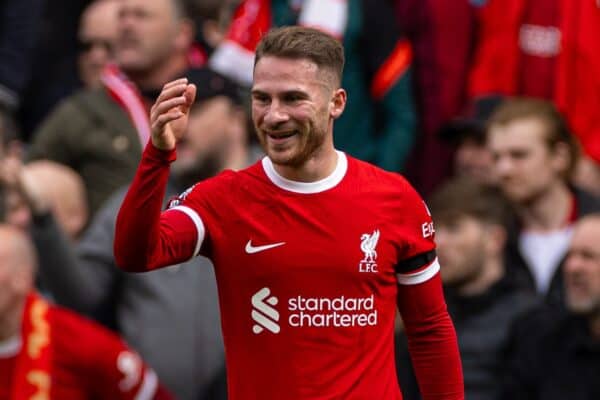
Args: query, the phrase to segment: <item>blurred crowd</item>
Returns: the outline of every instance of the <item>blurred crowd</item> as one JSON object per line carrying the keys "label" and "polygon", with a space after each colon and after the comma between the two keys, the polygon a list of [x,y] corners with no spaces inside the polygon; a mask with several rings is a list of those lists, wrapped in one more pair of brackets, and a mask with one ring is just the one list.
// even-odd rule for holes
{"label": "blurred crowd", "polygon": [[[70,374],[89,374],[74,384],[58,379],[49,398],[70,399],[55,387],[65,385],[82,398],[174,398],[186,400],[226,399],[225,367],[214,270],[203,256],[145,275],[126,274],[117,268],[113,257],[114,220],[150,134],[148,111],[164,84],[183,75],[199,87],[185,139],[178,145],[164,204],[194,183],[228,169],[241,169],[263,157],[248,117],[254,46],[269,27],[296,24],[319,28],[342,40],[347,55],[342,85],[348,92],[348,104],[334,131],[337,149],[405,176],[426,199],[435,223],[435,235],[448,307],[459,338],[467,399],[600,399],[600,61],[600,3],[595,0],[59,0],[0,0],[0,400],[19,397],[19,391],[45,390],[43,378],[31,380],[23,371],[51,371],[44,347],[69,358]],[[399,317],[396,341],[398,377],[406,400],[420,399]],[[23,355],[28,334],[38,333],[41,328],[46,338],[37,356]],[[98,355],[86,350],[91,345],[78,336],[98,335]],[[19,374],[6,374],[12,362],[21,365]],[[28,324],[29,313],[43,322]]]}

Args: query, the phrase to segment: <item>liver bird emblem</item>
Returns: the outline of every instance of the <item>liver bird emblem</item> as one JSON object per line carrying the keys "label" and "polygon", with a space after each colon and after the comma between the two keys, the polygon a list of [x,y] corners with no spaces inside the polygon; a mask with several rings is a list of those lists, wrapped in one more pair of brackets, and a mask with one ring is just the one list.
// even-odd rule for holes
{"label": "liver bird emblem", "polygon": [[361,234],[361,250],[364,252],[365,256],[362,262],[373,263],[377,257],[377,253],[375,249],[377,245],[380,234],[380,230],[374,230],[373,234]]}

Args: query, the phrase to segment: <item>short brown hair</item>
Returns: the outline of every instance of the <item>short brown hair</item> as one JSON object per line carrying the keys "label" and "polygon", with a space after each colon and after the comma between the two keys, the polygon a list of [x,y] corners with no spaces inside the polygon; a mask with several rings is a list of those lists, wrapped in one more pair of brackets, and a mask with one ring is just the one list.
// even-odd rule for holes
{"label": "short brown hair", "polygon": [[276,28],[268,32],[261,40],[256,50],[255,61],[255,66],[262,57],[267,56],[296,59],[307,59],[315,63],[318,67],[330,70],[334,75],[339,86],[341,82],[344,64],[344,50],[342,44],[335,38],[323,32],[316,29],[296,26]]}
{"label": "short brown hair", "polygon": [[554,150],[557,144],[562,143],[566,144],[568,148],[570,158],[568,167],[565,176],[567,178],[571,176],[575,168],[580,152],[579,145],[575,137],[571,133],[565,120],[561,114],[552,103],[544,100],[531,98],[515,98],[504,101],[492,115],[488,121],[488,132],[490,127],[494,125],[504,126],[516,120],[529,119],[533,118],[537,119],[546,125],[546,143],[551,150]]}
{"label": "short brown hair", "polygon": [[435,221],[442,223],[450,223],[465,217],[471,217],[483,223],[489,223],[502,226],[508,230],[514,221],[514,215],[509,202],[497,187],[476,182],[468,178],[452,178],[435,191],[428,201],[429,208]]}

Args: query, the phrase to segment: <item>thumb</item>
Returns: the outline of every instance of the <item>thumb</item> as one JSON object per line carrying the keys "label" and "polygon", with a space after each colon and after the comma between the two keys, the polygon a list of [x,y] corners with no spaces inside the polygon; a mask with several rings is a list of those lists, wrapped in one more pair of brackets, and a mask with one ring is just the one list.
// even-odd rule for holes
{"label": "thumb", "polygon": [[184,114],[188,114],[189,110],[194,103],[195,98],[197,89],[195,85],[196,84],[189,84],[186,88],[183,95],[185,97],[186,101],[181,107],[180,105],[181,110]]}

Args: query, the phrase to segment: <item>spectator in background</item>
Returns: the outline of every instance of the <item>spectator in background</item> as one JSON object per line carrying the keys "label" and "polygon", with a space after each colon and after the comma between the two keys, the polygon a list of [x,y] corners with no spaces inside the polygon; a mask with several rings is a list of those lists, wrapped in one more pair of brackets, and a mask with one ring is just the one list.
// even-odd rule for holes
{"label": "spectator in background", "polygon": [[[98,213],[75,250],[72,248],[49,218],[35,232],[34,237],[40,253],[45,255],[46,260],[40,272],[42,282],[59,303],[102,320],[116,327],[126,340],[148,361],[168,388],[181,399],[222,400],[224,377],[224,352],[221,337],[215,278],[212,266],[205,257],[197,257],[185,263],[145,275],[123,273],[117,268],[113,255],[113,245],[116,215],[125,194],[124,188],[108,200]],[[246,117],[240,106],[241,102],[235,85],[207,68],[189,75],[189,80],[197,83],[198,90],[196,102],[190,114],[188,135],[177,147],[178,158],[172,165],[172,173],[165,199],[175,196],[196,182],[208,178],[223,169],[238,169],[250,163],[247,141]],[[117,321],[107,321],[107,316]]]}
{"label": "spectator in background", "polygon": [[36,267],[35,249],[24,232],[5,224],[0,224],[0,399],[24,399],[28,398],[69,400],[98,398],[111,399],[167,399],[171,398],[159,384],[154,372],[144,364],[140,357],[115,335],[107,330],[70,312],[50,304],[36,293],[33,286]]}
{"label": "spectator in background", "polygon": [[[438,255],[443,266],[441,270],[448,310],[455,325],[462,362],[465,387],[465,398],[471,400],[498,400],[499,385],[505,366],[504,354],[508,346],[509,332],[514,320],[537,304],[537,297],[529,291],[516,287],[508,276],[503,253],[507,238],[511,216],[510,206],[497,189],[462,178],[451,180],[439,188],[427,202],[435,222],[435,237]],[[410,372],[405,371],[408,359],[397,363],[400,373],[401,385],[407,400],[419,399],[417,388]],[[407,358],[406,350],[401,343],[399,353],[401,358]]]}
{"label": "spectator in background", "polygon": [[600,56],[597,39],[600,35],[600,3],[595,0],[489,0],[482,10],[476,51],[469,84],[469,95],[474,102],[491,95],[538,97],[553,101],[565,117],[584,150],[575,175],[578,181],[596,190],[600,182],[600,120],[597,116],[600,105]]}
{"label": "spectator in background", "polygon": [[115,58],[119,66],[131,81],[114,68],[107,69],[103,77],[103,87],[92,90],[84,90],[67,99],[53,111],[37,132],[30,150],[29,159],[49,159],[71,167],[83,177],[92,217],[111,193],[131,180],[149,134],[148,109],[164,83],[176,76],[184,75],[189,66],[188,55],[194,36],[193,24],[186,16],[183,0],[121,0],[115,50]]}
{"label": "spectator in background", "polygon": [[89,5],[81,16],[78,37],[79,50],[78,59],[78,68],[79,78],[85,87],[90,88],[97,88],[101,86],[101,74],[104,68],[109,62],[113,61],[118,25],[118,16],[120,5],[120,0],[96,0]]}
{"label": "spectator in background", "polygon": [[575,226],[563,272],[565,285],[565,300],[566,310],[545,309],[532,313],[524,318],[516,325],[511,356],[511,367],[504,386],[503,398],[514,400],[553,400],[557,399],[588,400],[600,398],[600,381],[597,376],[600,369],[600,214],[596,213],[582,218]]}
{"label": "spectator in background", "polygon": [[577,147],[561,116],[551,103],[535,99],[513,99],[505,102],[490,116],[487,140],[494,159],[494,173],[502,190],[512,203],[518,216],[519,227],[510,237],[507,248],[507,260],[511,273],[527,286],[548,297],[550,301],[559,303],[562,296],[562,275],[559,267],[566,254],[574,222],[586,214],[600,210],[600,200],[586,192],[569,185],[569,178],[577,162]]}
{"label": "spectator in background", "polygon": [[247,86],[251,84],[255,48],[262,35],[273,26],[298,25],[320,29],[339,39],[343,43],[347,58],[341,85],[351,93],[344,113],[336,122],[336,132],[344,132],[335,136],[336,147],[356,157],[391,171],[402,171],[414,141],[415,119],[411,81],[412,47],[402,35],[391,4],[385,0],[307,0],[302,2],[285,0],[243,0],[235,13],[228,35],[210,59],[209,66]]}
{"label": "spectator in background", "polygon": [[493,161],[491,152],[486,143],[486,126],[487,120],[493,111],[501,102],[503,98],[490,98],[475,104],[473,109],[465,116],[457,117],[453,119],[442,127],[440,134],[441,138],[454,147],[453,164],[453,174],[459,177],[463,177],[470,178],[478,182],[486,184],[491,184],[495,182],[495,178],[493,175]]}
{"label": "spectator in background", "polygon": [[[29,207],[34,211],[33,216],[46,212],[52,212],[62,230],[72,242],[76,242],[88,222],[87,202],[84,185],[80,176],[69,167],[46,160],[39,160],[22,167],[22,175],[21,181],[30,186],[30,189],[18,188]],[[33,198],[27,194],[31,189],[39,193]],[[31,204],[34,200],[42,204]],[[34,220],[35,224],[40,222]]]}
{"label": "spectator in background", "polygon": [[451,147],[438,136],[439,130],[451,119],[463,111],[466,100],[466,85],[471,59],[473,37],[475,35],[476,21],[473,1],[465,0],[394,0],[400,27],[406,34],[414,50],[414,73],[413,88],[418,118],[417,134],[415,146],[411,153],[407,167],[407,176],[421,194],[429,194],[443,179],[448,177],[452,160]]}

